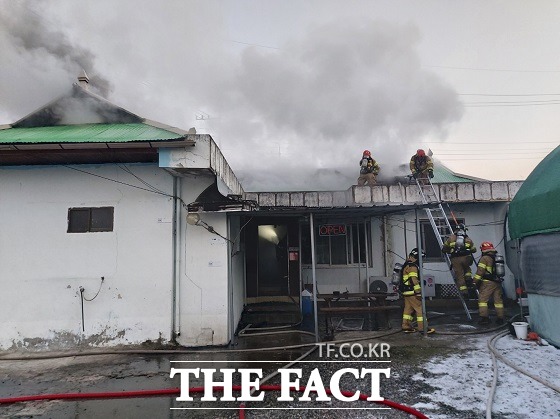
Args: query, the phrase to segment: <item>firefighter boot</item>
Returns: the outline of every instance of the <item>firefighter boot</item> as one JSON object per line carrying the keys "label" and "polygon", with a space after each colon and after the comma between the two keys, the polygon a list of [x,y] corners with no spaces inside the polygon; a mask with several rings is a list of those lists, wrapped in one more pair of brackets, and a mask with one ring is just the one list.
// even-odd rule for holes
{"label": "firefighter boot", "polygon": [[481,317],[478,322],[479,325],[486,325],[490,324],[490,320],[489,317]]}

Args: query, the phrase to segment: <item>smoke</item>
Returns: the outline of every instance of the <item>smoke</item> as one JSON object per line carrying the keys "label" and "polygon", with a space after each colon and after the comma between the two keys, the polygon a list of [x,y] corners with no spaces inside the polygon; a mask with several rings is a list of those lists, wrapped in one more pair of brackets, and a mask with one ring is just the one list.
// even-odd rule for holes
{"label": "smoke", "polygon": [[31,111],[56,97],[64,94],[68,91],[69,81],[74,82],[83,68],[92,73],[90,81],[97,93],[107,95],[112,87],[109,80],[96,73],[95,56],[91,51],[73,43],[56,22],[47,20],[46,15],[47,3],[42,2],[2,0],[0,5],[0,45],[2,49],[3,59],[0,81],[0,89],[3,99],[0,110],[18,119],[24,115],[20,113]]}
{"label": "smoke", "polygon": [[241,127],[243,152],[232,156],[231,163],[240,175],[246,189],[347,189],[358,176],[358,162],[364,149],[369,149],[381,166],[380,181],[389,181],[403,173],[402,165],[407,163],[414,151],[430,138],[443,139],[450,124],[460,119],[463,110],[453,89],[436,76],[422,69],[415,48],[419,38],[418,29],[409,25],[397,25],[369,19],[354,19],[351,26],[333,22],[314,27],[296,41],[289,42],[276,52],[253,47],[245,50],[234,75],[226,86],[220,86],[222,99],[216,111],[226,119],[223,124]]}
{"label": "smoke", "polygon": [[227,14],[240,16],[237,9],[211,2],[190,0],[185,2],[124,1],[16,3],[0,0],[0,24],[10,30],[0,31],[0,46],[11,64],[0,68],[0,93],[9,100],[0,102],[0,117],[11,123],[65,91],[83,67],[90,77],[91,85],[98,84],[93,76],[106,75],[105,86],[114,86],[110,100],[136,114],[185,129],[196,126],[197,132],[211,134],[247,191],[270,190],[344,190],[356,182],[362,150],[368,149],[381,166],[380,181],[388,181],[405,173],[402,168],[416,149],[433,139],[444,140],[450,126],[460,120],[464,111],[456,93],[446,82],[421,66],[417,50],[421,35],[416,27],[356,16],[311,24],[299,15],[305,29],[282,38],[272,49],[231,43]]}

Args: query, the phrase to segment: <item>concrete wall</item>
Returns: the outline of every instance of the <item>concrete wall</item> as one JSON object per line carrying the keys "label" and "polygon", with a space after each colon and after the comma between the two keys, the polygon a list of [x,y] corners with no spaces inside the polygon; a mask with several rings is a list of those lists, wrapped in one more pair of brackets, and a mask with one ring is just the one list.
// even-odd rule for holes
{"label": "concrete wall", "polygon": [[[115,165],[82,166],[78,168],[92,174],[74,171],[65,167],[21,167],[0,169],[0,280],[3,288],[0,310],[3,321],[0,325],[0,348],[32,347],[38,349],[74,347],[78,345],[105,346],[120,344],[136,344],[148,341],[169,342],[173,337],[173,327],[179,343],[194,346],[227,343],[232,332],[228,329],[228,298],[236,302],[232,308],[238,319],[242,308],[243,278],[238,255],[232,261],[236,280],[228,285],[229,250],[227,241],[202,227],[187,224],[185,207],[179,211],[179,233],[175,278],[173,254],[173,201],[171,197],[107,180],[111,179],[149,189],[145,184]],[[114,206],[114,232],[67,233],[68,209],[74,207],[95,207]],[[127,165],[138,177],[166,194],[173,195],[173,176],[154,165]],[[214,180],[213,175],[180,177],[179,194],[184,203],[193,202]],[[227,238],[226,213],[201,214],[201,218],[223,236]],[[84,287],[84,298],[92,299],[102,285],[94,301],[84,301],[84,332],[82,328],[80,287]],[[175,311],[173,295],[174,287],[176,294]],[[228,297],[228,289],[236,294]]]}
{"label": "concrete wall", "polygon": [[[398,205],[416,203],[421,203],[421,198],[416,184],[393,184],[395,185],[353,186],[345,191],[303,192],[246,192],[244,198],[255,201],[262,207],[317,207],[321,208],[355,206]],[[437,195],[447,202],[463,202],[467,201],[486,202],[493,201],[497,202],[511,201],[523,183],[519,181],[503,181],[497,182],[460,183],[434,184],[434,188]]]}
{"label": "concrete wall", "polygon": [[[201,225],[191,225],[185,222],[182,227],[181,235],[180,264],[178,284],[178,313],[180,334],[177,338],[177,343],[187,346],[223,345],[229,342],[228,323],[228,266],[229,262],[228,241],[221,237],[210,232]],[[200,193],[214,181],[213,176],[197,177],[189,176],[182,179],[181,196],[186,203],[193,202]],[[203,222],[213,227],[216,232],[227,238],[227,218],[225,213],[201,213],[200,217]],[[184,208],[181,212],[181,216],[184,220],[187,214]]]}
{"label": "concrete wall", "polygon": [[[82,166],[78,168],[92,174],[77,172],[66,167],[28,167],[0,168],[0,282],[2,286],[0,348],[23,347],[49,348],[73,346],[79,344],[99,345],[140,343],[149,340],[169,341],[171,333],[172,247],[172,198],[103,179],[96,175],[146,188],[138,180],[115,165]],[[114,232],[67,233],[68,208],[114,206]],[[164,192],[172,195],[172,176],[152,165],[127,165],[137,176]],[[80,286],[84,287],[84,297],[90,299],[100,292],[93,301],[84,301],[84,331],[82,331]],[[99,291],[102,275],[105,280]]]}

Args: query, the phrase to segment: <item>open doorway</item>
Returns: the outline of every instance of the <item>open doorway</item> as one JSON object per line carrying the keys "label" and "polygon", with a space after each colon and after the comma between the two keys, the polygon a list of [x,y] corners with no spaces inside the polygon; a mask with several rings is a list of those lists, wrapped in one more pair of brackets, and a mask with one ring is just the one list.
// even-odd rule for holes
{"label": "open doorway", "polygon": [[276,297],[299,296],[300,290],[299,241],[299,229],[297,220],[277,217],[263,217],[262,219],[252,220],[246,229],[245,237],[246,251],[246,261],[247,297]]}
{"label": "open doorway", "polygon": [[287,234],[287,225],[258,225],[258,293],[260,296],[281,295],[288,295],[288,257]]}

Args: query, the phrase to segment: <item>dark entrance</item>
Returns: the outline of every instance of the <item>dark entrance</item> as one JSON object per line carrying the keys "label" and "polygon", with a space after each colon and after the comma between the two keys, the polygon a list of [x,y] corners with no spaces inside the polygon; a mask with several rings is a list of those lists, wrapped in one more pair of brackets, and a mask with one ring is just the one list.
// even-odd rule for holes
{"label": "dark entrance", "polygon": [[276,296],[299,296],[299,230],[297,220],[292,218],[264,218],[251,220],[247,226],[245,235],[246,257],[247,297]]}

